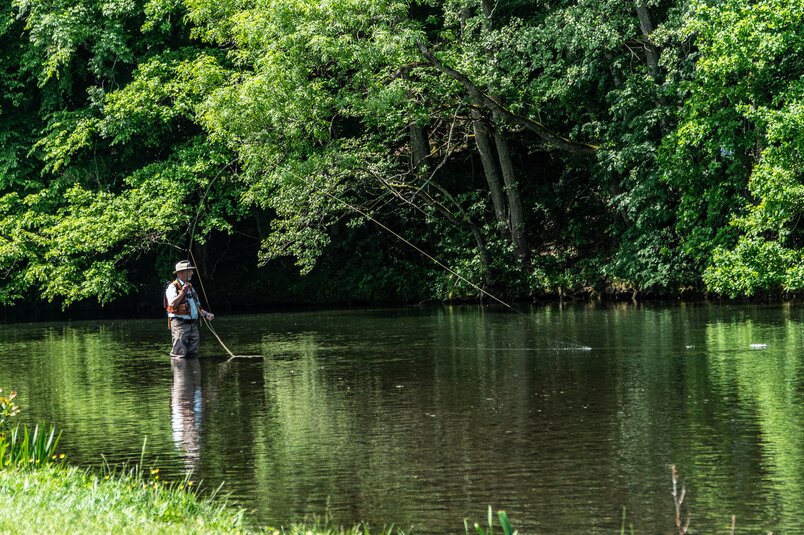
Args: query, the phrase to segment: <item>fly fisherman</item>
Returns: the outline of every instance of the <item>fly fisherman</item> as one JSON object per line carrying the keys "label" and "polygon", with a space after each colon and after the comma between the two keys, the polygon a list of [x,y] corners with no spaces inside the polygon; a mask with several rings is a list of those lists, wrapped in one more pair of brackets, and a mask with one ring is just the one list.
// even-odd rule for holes
{"label": "fly fisherman", "polygon": [[197,293],[193,288],[190,282],[196,268],[188,261],[179,261],[175,267],[176,279],[168,285],[165,291],[165,307],[167,311],[172,340],[171,357],[178,358],[197,357],[200,339],[198,325],[199,316],[212,321],[215,315],[202,309]]}

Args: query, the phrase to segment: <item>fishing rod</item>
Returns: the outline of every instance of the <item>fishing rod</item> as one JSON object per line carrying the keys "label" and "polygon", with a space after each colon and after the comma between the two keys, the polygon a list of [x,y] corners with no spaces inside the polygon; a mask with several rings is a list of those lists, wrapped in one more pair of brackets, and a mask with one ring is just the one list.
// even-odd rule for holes
{"label": "fishing rod", "polygon": [[[235,355],[225,344],[205,316],[201,315],[203,322],[217,340],[221,346],[227,353],[230,357],[227,361],[237,358],[252,358],[261,357],[264,355]],[[204,299],[208,306],[210,302],[204,287],[203,279],[197,269],[196,270]],[[198,266],[191,248],[188,251],[194,266]],[[200,311],[201,306],[196,294],[196,304]]]}
{"label": "fishing rod", "polygon": [[[194,266],[199,266],[192,251],[197,224],[200,216],[201,209],[210,193],[213,185],[226,169],[234,164],[238,158],[234,158],[221,167],[217,174],[214,176],[207,186],[198,204],[191,227],[187,250]],[[263,355],[236,355],[227,347],[206,317],[200,316],[206,326],[229,356],[229,360],[239,357],[260,357]],[[196,270],[204,299],[208,306],[210,306],[210,302],[206,292],[200,272]],[[196,295],[196,303],[200,310],[200,303]]]}
{"label": "fishing rod", "polygon": [[[201,210],[209,194],[214,183],[223,173],[226,169],[238,160],[235,158],[225,164],[213,178],[210,182],[201,198],[191,227],[188,245],[187,249],[194,266],[199,266],[192,251],[194,241],[194,237]],[[260,357],[263,355],[236,355],[227,347],[206,317],[201,316],[203,322],[216,339],[221,346],[230,357],[227,361],[239,357]],[[208,306],[210,306],[210,301],[204,287],[203,279],[198,269],[196,271],[204,299]],[[200,311],[200,303],[196,295],[196,303]]]}

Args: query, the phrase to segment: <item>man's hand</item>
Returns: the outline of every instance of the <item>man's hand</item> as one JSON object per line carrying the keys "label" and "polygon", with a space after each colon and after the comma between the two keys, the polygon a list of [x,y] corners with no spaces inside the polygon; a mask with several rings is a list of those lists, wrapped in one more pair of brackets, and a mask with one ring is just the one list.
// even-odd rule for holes
{"label": "man's hand", "polygon": [[214,320],[215,317],[214,314],[206,311],[204,311],[204,317],[208,320]]}

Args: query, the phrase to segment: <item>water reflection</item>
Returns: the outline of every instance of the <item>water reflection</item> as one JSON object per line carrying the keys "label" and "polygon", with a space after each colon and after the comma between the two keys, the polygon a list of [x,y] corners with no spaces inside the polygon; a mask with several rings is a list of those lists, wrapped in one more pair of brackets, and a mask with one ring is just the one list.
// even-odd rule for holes
{"label": "water reflection", "polygon": [[[247,508],[254,526],[287,524],[310,515],[325,515],[336,524],[347,525],[362,520],[414,528],[414,533],[461,533],[463,517],[478,521],[489,505],[505,510],[521,533],[614,533],[621,529],[623,509],[636,533],[669,533],[674,529],[669,464],[678,466],[696,533],[719,533],[735,513],[741,532],[804,533],[801,509],[804,497],[804,308],[683,306],[654,308],[615,304],[610,306],[533,308],[528,316],[476,307],[254,315],[220,319],[228,344],[242,353],[262,353],[263,359],[215,359],[213,339],[200,360],[175,361],[170,369],[164,356],[164,322],[89,323],[64,326],[0,326],[0,386],[18,389],[24,417],[66,430],[60,444],[74,464],[138,459],[147,435],[147,455],[172,479],[189,470],[212,486],[224,482],[235,504]],[[592,346],[592,351],[567,351],[568,342]],[[108,358],[124,352],[129,359]]]}
{"label": "water reflection", "polygon": [[199,438],[203,416],[203,406],[201,382],[201,370],[198,358],[172,358],[171,362],[173,373],[173,378],[171,402],[171,421],[173,441],[183,460],[187,471],[192,471],[196,469],[199,460],[200,444]]}

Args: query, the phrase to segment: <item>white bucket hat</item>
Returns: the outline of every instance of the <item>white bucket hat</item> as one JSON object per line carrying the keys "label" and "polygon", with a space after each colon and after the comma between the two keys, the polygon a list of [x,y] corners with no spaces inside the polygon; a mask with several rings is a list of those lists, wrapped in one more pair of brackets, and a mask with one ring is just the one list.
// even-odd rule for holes
{"label": "white bucket hat", "polygon": [[175,265],[175,269],[174,273],[178,273],[179,271],[190,270],[194,270],[196,269],[188,260],[184,260],[179,262]]}

